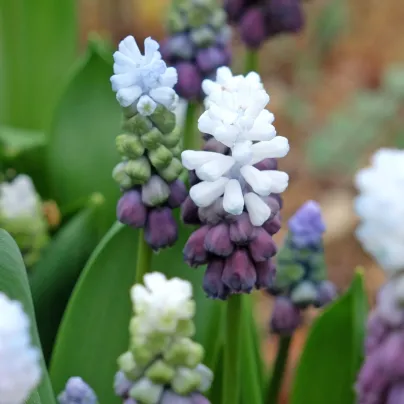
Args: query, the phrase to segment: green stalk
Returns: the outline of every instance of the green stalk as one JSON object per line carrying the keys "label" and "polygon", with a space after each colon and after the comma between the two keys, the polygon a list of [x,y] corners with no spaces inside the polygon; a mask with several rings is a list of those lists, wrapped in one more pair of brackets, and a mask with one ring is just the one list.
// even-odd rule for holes
{"label": "green stalk", "polygon": [[200,143],[199,134],[196,130],[196,126],[198,109],[199,104],[197,102],[189,101],[187,107],[185,122],[183,132],[183,150],[200,150]]}
{"label": "green stalk", "polygon": [[140,229],[139,233],[137,262],[136,267],[136,284],[143,284],[143,278],[146,273],[150,272],[151,266],[152,256],[153,252],[149,245],[146,242],[144,238],[144,229]]}
{"label": "green stalk", "polygon": [[247,74],[252,71],[259,72],[259,54],[258,50],[248,48],[246,49],[245,62],[245,70],[244,74]]}
{"label": "green stalk", "polygon": [[288,358],[289,349],[292,337],[290,336],[280,336],[279,343],[277,355],[268,391],[267,400],[267,404],[275,404],[278,402],[278,398],[282,385],[283,377],[287,362]]}
{"label": "green stalk", "polygon": [[221,404],[234,404],[240,402],[240,385],[241,381],[240,372],[241,324],[242,302],[243,295],[233,295],[229,297],[227,304],[227,310],[225,322],[224,362],[223,387]]}

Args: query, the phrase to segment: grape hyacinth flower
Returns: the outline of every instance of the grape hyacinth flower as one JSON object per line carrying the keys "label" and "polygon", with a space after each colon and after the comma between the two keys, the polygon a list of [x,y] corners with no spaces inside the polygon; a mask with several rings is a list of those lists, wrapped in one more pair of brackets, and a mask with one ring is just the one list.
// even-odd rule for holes
{"label": "grape hyacinth flower", "polygon": [[187,196],[186,187],[179,178],[184,169],[179,159],[181,150],[180,145],[181,134],[176,122],[175,110],[178,97],[172,88],[178,79],[174,68],[167,67],[161,56],[158,43],[150,38],[145,39],[145,56],[141,54],[133,37],[127,37],[119,44],[119,51],[114,54],[115,63],[114,68],[115,75],[110,79],[117,94],[117,98],[124,111],[123,133],[116,138],[116,146],[123,159],[114,169],[113,176],[124,193],[117,205],[118,220],[134,228],[145,228],[145,241],[155,250],[173,245],[177,239],[177,226],[171,210],[179,206]]}
{"label": "grape hyacinth flower", "polygon": [[201,88],[201,84],[204,79],[214,75],[218,67],[229,65],[231,61],[230,44],[230,29],[226,24],[226,15],[224,11],[215,0],[173,0],[172,7],[168,16],[168,32],[169,36],[162,47],[162,54],[167,63],[175,67],[178,73],[178,82],[175,87],[179,96],[188,100],[203,100],[203,95]]}
{"label": "grape hyacinth flower", "polygon": [[119,370],[115,377],[114,387],[117,395],[127,404],[209,404],[208,400],[201,394],[209,389],[213,378],[212,372],[201,363],[204,353],[203,347],[190,339],[196,330],[192,319],[195,313],[195,303],[192,299],[192,287],[190,283],[178,278],[166,279],[163,274],[155,272],[144,275],[144,286],[139,284],[134,285],[131,291],[131,297],[133,304],[133,316],[130,323],[130,337],[129,350],[118,358]]}
{"label": "grape hyacinth flower", "polygon": [[277,275],[268,291],[276,296],[271,322],[272,331],[279,334],[291,335],[301,322],[301,310],[308,306],[323,307],[336,297],[336,289],[332,282],[327,280],[322,237],[325,230],[320,207],[315,201],[308,201],[300,207],[296,213],[291,217],[288,223],[289,231],[284,243],[277,256]]}
{"label": "grape hyacinth flower", "polygon": [[184,249],[185,260],[192,266],[208,264],[204,280],[204,289],[209,297],[225,299],[230,293],[249,292],[254,288],[268,288],[275,269],[270,259],[276,252],[276,246],[271,236],[280,229],[279,211],[282,204],[278,194],[284,191],[288,184],[288,174],[276,170],[276,159],[287,154],[289,146],[286,138],[278,136],[272,124],[274,117],[265,107],[269,100],[258,75],[254,73],[245,76],[233,76],[228,68],[220,68],[217,82],[204,81],[204,89],[207,95],[206,110],[199,119],[198,125],[200,130],[208,135],[204,151],[185,150],[182,154],[182,163],[190,172],[192,185],[189,196],[182,205],[182,216],[185,223],[201,224],[200,228],[191,235]]}
{"label": "grape hyacinth flower", "polygon": [[297,33],[303,28],[304,22],[304,17],[302,7],[302,0],[260,0],[256,1],[248,0],[225,0],[225,8],[230,22],[236,25],[243,41],[249,48],[259,48],[264,41],[276,35],[284,33]]}
{"label": "grape hyacinth flower", "polygon": [[58,396],[58,400],[59,404],[97,404],[98,402],[97,398],[93,390],[79,377],[71,377],[66,384],[65,390]]}
{"label": "grape hyacinth flower", "polygon": [[0,402],[6,404],[21,404],[25,403],[31,393],[39,383],[41,375],[40,363],[39,362],[40,354],[38,349],[32,346],[30,334],[30,324],[28,316],[26,315],[20,302],[10,300],[5,294],[0,292]]}
{"label": "grape hyacinth flower", "polygon": [[49,243],[48,224],[43,209],[42,201],[36,191],[31,178],[26,175],[20,174],[10,181],[1,183],[0,186],[0,227],[6,229],[16,241],[22,253],[25,263],[28,268],[37,262],[43,249]]}

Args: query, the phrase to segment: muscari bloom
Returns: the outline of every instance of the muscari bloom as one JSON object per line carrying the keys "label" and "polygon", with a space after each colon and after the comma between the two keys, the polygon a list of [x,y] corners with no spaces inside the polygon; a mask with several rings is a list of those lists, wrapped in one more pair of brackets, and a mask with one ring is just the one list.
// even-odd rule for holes
{"label": "muscari bloom", "polygon": [[282,202],[278,194],[286,188],[288,183],[288,174],[276,170],[276,158],[285,156],[289,149],[287,138],[277,136],[272,124],[274,117],[270,112],[264,109],[269,100],[258,75],[254,73],[245,76],[233,76],[228,68],[219,68],[216,82],[206,81],[202,85],[207,95],[206,104],[207,109],[199,119],[199,129],[206,134],[204,151],[183,151],[182,156],[183,165],[190,170],[191,193],[182,206],[182,217],[185,223],[201,224],[200,228],[191,235],[184,249],[185,260],[192,266],[208,264],[204,280],[204,288],[209,297],[225,299],[230,293],[249,292],[254,288],[268,288],[275,269],[270,259],[276,252],[276,246],[271,236],[281,228],[279,212]]}
{"label": "muscari bloom", "polygon": [[84,382],[82,378],[78,377],[71,377],[67,382],[64,391],[58,396],[58,400],[59,404],[97,404],[98,402],[97,398],[93,390]]}
{"label": "muscari bloom", "polygon": [[213,376],[211,371],[201,363],[204,353],[203,347],[190,339],[196,330],[192,320],[195,313],[195,303],[192,299],[192,287],[190,283],[178,278],[166,279],[163,274],[155,272],[144,275],[144,286],[139,284],[134,285],[131,291],[131,297],[133,304],[133,316],[130,323],[130,337],[129,350],[120,356],[118,360],[119,370],[116,375],[114,386],[117,395],[127,404],[209,404],[208,400],[201,394],[210,388]]}
{"label": "muscari bloom", "polygon": [[229,17],[229,21],[235,25],[239,31],[243,41],[249,48],[258,48],[266,40],[276,35],[284,33],[297,33],[303,28],[304,22],[304,17],[302,7],[302,0],[260,0],[256,1],[248,0],[225,0],[225,9]]}
{"label": "muscari bloom", "polygon": [[161,56],[158,43],[150,38],[145,39],[145,56],[141,54],[133,37],[126,37],[119,46],[119,51],[114,54],[114,75],[111,79],[114,91],[117,91],[117,98],[124,111],[123,133],[116,138],[116,146],[123,159],[114,169],[113,176],[121,188],[123,195],[117,205],[117,216],[121,222],[135,228],[145,228],[145,240],[155,250],[172,245],[177,239],[177,226],[171,210],[181,205],[187,195],[186,187],[179,178],[184,169],[179,159],[181,150],[180,146],[181,134],[180,129],[176,124],[175,110],[178,98],[173,88],[177,80],[175,68],[167,67]]}
{"label": "muscari bloom", "polygon": [[26,175],[20,174],[10,181],[6,182],[0,183],[0,227],[8,231],[15,239],[22,253],[26,266],[31,267],[38,260],[43,249],[49,243],[48,224],[43,209],[42,201],[36,191],[31,178]]}
{"label": "muscari bloom", "polygon": [[201,84],[204,79],[214,76],[217,67],[229,65],[231,60],[230,45],[230,29],[226,24],[226,13],[219,6],[215,0],[174,0],[168,16],[168,32],[169,36],[162,46],[162,52],[165,60],[177,69],[178,75],[178,82],[175,88],[180,97],[189,100],[198,100],[204,98],[201,89]]}
{"label": "muscari bloom", "polygon": [[327,304],[336,297],[336,289],[332,282],[327,280],[322,237],[325,230],[320,207],[315,201],[308,201],[292,216],[288,223],[289,232],[277,256],[277,275],[268,291],[276,296],[271,322],[272,331],[279,334],[291,335],[301,322],[301,310],[311,305],[321,307]]}
{"label": "muscari bloom", "polygon": [[26,315],[20,302],[10,300],[6,295],[0,292],[0,404],[21,404],[25,403],[31,393],[39,383],[41,375],[41,371],[39,361],[40,355],[38,349],[32,346],[30,334],[30,324],[28,316]]}

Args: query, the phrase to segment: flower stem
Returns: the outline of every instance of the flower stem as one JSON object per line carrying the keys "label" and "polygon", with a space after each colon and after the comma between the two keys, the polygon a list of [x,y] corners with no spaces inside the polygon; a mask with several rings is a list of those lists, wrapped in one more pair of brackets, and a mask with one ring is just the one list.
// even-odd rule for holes
{"label": "flower stem", "polygon": [[224,369],[223,382],[222,399],[221,404],[234,404],[240,402],[240,385],[241,381],[240,374],[240,359],[241,337],[241,324],[242,302],[243,295],[231,295],[227,303],[227,309],[225,323],[224,362]]}
{"label": "flower stem", "polygon": [[244,74],[247,74],[252,71],[258,72],[259,70],[259,54],[258,50],[249,48],[246,49],[245,62],[245,68],[244,66],[245,71]]}
{"label": "flower stem", "polygon": [[200,149],[200,144],[199,133],[197,133],[196,128],[197,117],[198,107],[199,106],[197,102],[189,101],[187,107],[184,127],[183,132],[183,150],[196,150]]}
{"label": "flower stem", "polygon": [[153,251],[150,247],[146,242],[144,238],[144,229],[140,229],[138,237],[139,237],[138,244],[137,260],[136,269],[136,283],[143,284],[143,277],[146,273],[150,271]]}
{"label": "flower stem", "polygon": [[282,385],[283,377],[287,362],[288,358],[289,349],[292,337],[290,336],[280,336],[279,343],[277,355],[268,391],[267,400],[267,404],[275,404],[278,402],[278,398]]}

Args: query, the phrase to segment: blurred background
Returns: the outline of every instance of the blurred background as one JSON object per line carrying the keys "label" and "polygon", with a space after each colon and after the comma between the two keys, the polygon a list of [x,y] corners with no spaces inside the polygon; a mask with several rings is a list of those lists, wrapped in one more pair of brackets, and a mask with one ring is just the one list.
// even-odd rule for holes
{"label": "blurred background", "polygon": [[[275,115],[277,132],[290,139],[291,151],[288,156],[280,161],[280,167],[290,175],[290,185],[284,196],[283,222],[306,200],[315,199],[321,204],[327,225],[325,240],[327,261],[331,279],[342,290],[348,286],[356,266],[364,266],[366,283],[371,301],[384,276],[368,256],[364,254],[354,236],[357,220],[353,211],[354,186],[353,177],[357,169],[367,165],[371,154],[379,147],[402,147],[404,143],[404,3],[394,0],[308,0],[303,3],[307,22],[304,32],[295,36],[279,36],[267,43],[260,56],[260,70],[265,86],[271,97],[270,109]],[[10,125],[31,130],[42,130],[49,125],[52,107],[77,56],[85,50],[89,35],[96,33],[113,46],[126,35],[133,34],[140,43],[147,35],[159,40],[164,38],[164,16],[170,0],[78,0],[78,9],[74,8],[72,1],[39,0],[1,0],[2,6],[1,20],[0,121],[2,125]],[[270,363],[276,350],[276,341],[267,335],[267,324],[271,307],[271,300],[263,295],[259,302],[257,316],[262,326],[262,333],[267,336],[263,347]],[[309,325],[316,312],[309,312],[306,325],[294,340],[287,381],[292,377],[294,364],[297,359]],[[234,39],[234,71],[240,71],[243,63],[243,49],[235,32]],[[18,108],[10,108],[6,99],[18,104]],[[276,237],[280,243],[285,233],[281,231]],[[34,107],[42,102],[41,115]],[[282,399],[286,400],[287,385]],[[21,98],[24,91],[30,96]],[[71,17],[77,12],[77,19]]]}

